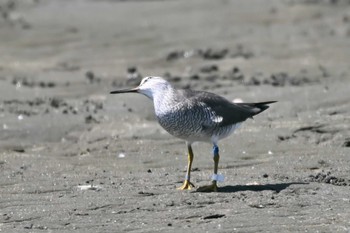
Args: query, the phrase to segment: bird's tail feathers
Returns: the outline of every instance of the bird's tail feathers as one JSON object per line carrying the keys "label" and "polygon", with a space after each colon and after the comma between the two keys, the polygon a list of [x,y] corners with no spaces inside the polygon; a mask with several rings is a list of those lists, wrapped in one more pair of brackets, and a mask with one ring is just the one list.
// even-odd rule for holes
{"label": "bird's tail feathers", "polygon": [[248,108],[253,114],[254,115],[258,114],[264,111],[270,107],[267,105],[274,103],[278,101],[265,101],[267,102],[250,103],[238,103],[240,106]]}

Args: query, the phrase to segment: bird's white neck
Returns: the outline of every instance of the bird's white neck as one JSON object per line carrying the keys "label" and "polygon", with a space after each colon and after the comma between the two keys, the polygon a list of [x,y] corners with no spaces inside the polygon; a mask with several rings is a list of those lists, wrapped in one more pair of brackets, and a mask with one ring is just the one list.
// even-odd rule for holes
{"label": "bird's white neck", "polygon": [[154,92],[153,93],[153,101],[156,115],[164,114],[166,110],[172,109],[168,107],[176,102],[174,100],[176,96],[176,89],[171,86],[172,85],[168,85],[162,90],[158,90]]}

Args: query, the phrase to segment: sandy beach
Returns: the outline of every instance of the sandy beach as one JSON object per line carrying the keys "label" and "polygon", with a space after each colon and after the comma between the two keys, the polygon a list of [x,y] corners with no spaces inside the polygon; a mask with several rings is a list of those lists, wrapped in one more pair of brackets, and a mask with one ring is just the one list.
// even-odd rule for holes
{"label": "sandy beach", "polygon": [[[168,1],[146,0],[122,1],[114,0],[0,0],[0,232],[273,232],[350,232],[350,2],[345,0],[298,1],[236,0]],[[220,142],[220,157],[219,172],[226,177],[216,193],[177,190],[185,176],[187,159],[185,142],[166,133],[157,123],[151,101],[144,96],[135,94],[109,95],[110,91],[137,86],[144,76],[162,76],[178,88],[188,88],[213,92],[230,100],[241,99],[246,102],[278,101],[263,113],[247,121],[230,137]],[[191,181],[198,187],[209,183],[213,171],[212,144],[196,143],[192,146],[195,154]]]}

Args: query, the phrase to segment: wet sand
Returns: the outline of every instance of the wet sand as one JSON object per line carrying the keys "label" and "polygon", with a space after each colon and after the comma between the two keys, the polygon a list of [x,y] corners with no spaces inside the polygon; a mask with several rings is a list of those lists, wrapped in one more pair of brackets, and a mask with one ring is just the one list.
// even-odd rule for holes
{"label": "wet sand", "polygon": [[[350,139],[350,78],[350,5],[348,1],[136,1],[58,0],[40,1],[8,0],[0,3],[0,232],[181,232],[185,231],[196,232],[349,232],[350,228],[350,159],[349,155]],[[167,134],[155,120],[152,103],[142,95],[108,95],[109,91],[137,85],[141,77],[150,75],[163,76],[179,88],[189,88],[217,93],[231,100],[239,98],[247,102],[278,100],[267,111],[246,122],[232,136],[220,142],[221,159],[218,170],[226,177],[216,194],[176,190],[184,179],[187,160],[185,143]],[[192,181],[197,186],[208,184],[213,168],[211,144],[199,143],[192,146],[195,154]]]}

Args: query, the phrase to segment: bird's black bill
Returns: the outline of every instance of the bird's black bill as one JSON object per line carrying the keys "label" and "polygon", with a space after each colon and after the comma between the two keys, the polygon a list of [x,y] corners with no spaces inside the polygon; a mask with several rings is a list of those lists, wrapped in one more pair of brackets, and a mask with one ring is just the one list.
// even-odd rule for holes
{"label": "bird's black bill", "polygon": [[134,88],[132,89],[125,89],[121,90],[111,91],[110,94],[114,94],[129,93],[134,93],[138,92],[138,89]]}

